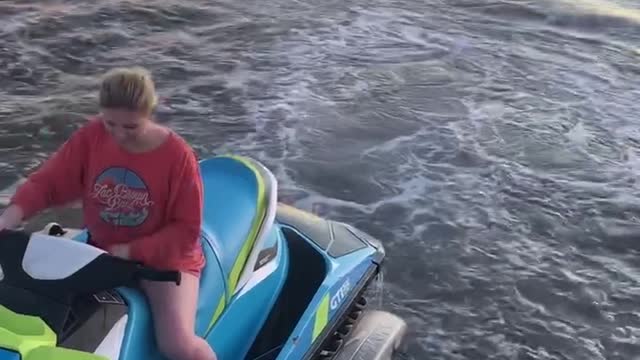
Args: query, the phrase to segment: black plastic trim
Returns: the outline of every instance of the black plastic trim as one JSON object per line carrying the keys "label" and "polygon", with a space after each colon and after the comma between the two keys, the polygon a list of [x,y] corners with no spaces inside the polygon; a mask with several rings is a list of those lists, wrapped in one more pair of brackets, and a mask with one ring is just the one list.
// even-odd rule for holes
{"label": "black plastic trim", "polygon": [[331,257],[338,258],[367,247],[369,243],[352,231],[351,227],[343,223],[325,219],[308,212],[285,204],[279,203],[276,216],[276,221],[295,229],[305,236],[323,250],[327,252]]}
{"label": "black plastic trim", "polygon": [[135,287],[140,279],[146,279],[160,281],[174,281],[179,282],[179,271],[157,271],[133,261],[127,260],[104,253],[100,255],[83,267],[71,275],[63,279],[47,280],[34,279],[23,270],[22,262],[32,234],[23,231],[3,230],[0,234],[0,266],[2,266],[4,277],[0,284],[0,303],[15,312],[41,317],[58,335],[62,334],[74,301],[77,297],[91,294],[124,286]]}

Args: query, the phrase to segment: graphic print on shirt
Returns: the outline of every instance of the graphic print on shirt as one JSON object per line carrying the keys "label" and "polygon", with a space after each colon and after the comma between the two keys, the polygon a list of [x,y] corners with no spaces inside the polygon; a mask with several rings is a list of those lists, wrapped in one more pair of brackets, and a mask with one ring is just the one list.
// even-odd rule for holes
{"label": "graphic print on shirt", "polygon": [[110,167],[97,177],[90,196],[103,206],[100,210],[100,217],[106,222],[118,226],[124,226],[133,227],[141,225],[146,220],[149,215],[149,207],[153,205],[148,188],[142,179],[134,172],[129,169],[122,167]]}

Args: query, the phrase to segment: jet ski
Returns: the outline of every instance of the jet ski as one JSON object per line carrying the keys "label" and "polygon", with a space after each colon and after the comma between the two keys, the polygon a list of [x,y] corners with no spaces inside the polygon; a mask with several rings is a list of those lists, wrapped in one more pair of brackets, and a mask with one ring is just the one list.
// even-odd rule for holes
{"label": "jet ski", "polygon": [[[219,360],[368,359],[389,360],[402,345],[407,326],[399,316],[368,307],[367,289],[380,274],[386,252],[381,242],[351,225],[323,218],[277,201],[277,181],[273,174],[255,159],[226,154],[199,161],[204,187],[204,202],[201,241],[207,263],[202,273],[195,332],[213,346]],[[180,272],[153,269],[136,262],[115,257],[87,243],[87,232],[83,229],[69,229],[52,222],[40,231],[8,230],[0,232],[0,360],[115,360],[162,359],[153,335],[152,320],[148,304],[137,284],[141,280],[180,282]]]}

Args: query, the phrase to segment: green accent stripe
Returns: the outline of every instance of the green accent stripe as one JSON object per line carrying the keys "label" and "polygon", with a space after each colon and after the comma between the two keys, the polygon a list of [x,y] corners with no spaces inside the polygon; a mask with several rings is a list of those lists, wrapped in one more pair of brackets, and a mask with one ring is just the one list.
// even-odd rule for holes
{"label": "green accent stripe", "polygon": [[0,305],[0,348],[16,351],[20,354],[21,359],[28,360],[108,360],[108,358],[85,352],[63,348],[56,347],[57,341],[57,336],[52,330],[41,318],[34,316],[20,314],[12,311],[4,306]]}
{"label": "green accent stripe", "polygon": [[208,335],[211,330],[221,315],[226,306],[226,296],[227,295],[223,294],[220,299],[218,303],[217,307],[205,333],[206,334]]}
{"label": "green accent stripe", "polygon": [[56,347],[43,346],[34,349],[25,357],[22,359],[29,360],[109,360],[107,357],[98,355],[92,353],[84,352],[72,349]]}
{"label": "green accent stripe", "polygon": [[222,314],[228,302],[235,291],[242,271],[254,245],[260,230],[262,227],[267,214],[268,201],[267,197],[265,181],[259,169],[253,163],[250,159],[241,156],[231,155],[221,155],[220,158],[229,158],[237,161],[243,164],[254,173],[257,185],[256,214],[252,221],[250,232],[245,241],[236,259],[229,275],[227,293],[223,295],[219,301],[215,312],[207,328],[206,332],[207,336],[219,318]]}
{"label": "green accent stripe", "polygon": [[0,304],[0,348],[10,349],[20,353],[22,358],[26,358],[27,354],[33,349],[40,346],[55,346],[57,342],[57,336],[43,320],[38,317],[20,314],[14,312]]}
{"label": "green accent stripe", "polygon": [[242,247],[230,273],[228,281],[229,285],[228,300],[235,291],[239,280],[240,275],[243,269],[255,242],[266,215],[266,206],[265,185],[264,180],[258,168],[256,168],[250,160],[240,156],[228,155],[228,157],[240,162],[250,169],[254,172],[258,188],[257,191],[257,213],[253,220],[250,232]]}
{"label": "green accent stripe", "polygon": [[318,307],[315,314],[315,319],[312,337],[313,342],[322,332],[328,322],[329,308],[329,294],[327,293],[323,298]]}

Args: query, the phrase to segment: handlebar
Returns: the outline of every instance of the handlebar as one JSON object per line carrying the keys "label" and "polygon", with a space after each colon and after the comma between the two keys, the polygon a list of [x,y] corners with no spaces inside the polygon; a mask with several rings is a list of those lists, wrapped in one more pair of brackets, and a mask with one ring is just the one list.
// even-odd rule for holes
{"label": "handlebar", "polygon": [[164,282],[174,282],[178,287],[181,283],[181,274],[179,271],[163,270],[158,270],[142,265],[138,263],[139,268],[137,273],[139,278],[151,281]]}
{"label": "handlebar", "polygon": [[[61,237],[29,233],[19,230],[5,230],[0,231],[0,266],[4,267],[4,272],[10,282],[28,288],[32,286],[41,286],[51,287],[55,285],[61,289],[79,291],[131,285],[139,279],[162,282],[175,282],[178,286],[181,281],[181,272],[171,270],[159,270],[136,261],[117,257],[88,244]],[[46,284],[40,281],[46,279]]]}
{"label": "handlebar", "polygon": [[[179,286],[181,282],[181,273],[178,271],[168,271],[158,270],[145,266],[141,263],[137,262],[138,267],[137,271],[140,278],[151,281],[168,282],[174,282]],[[53,223],[48,230],[49,235],[55,236],[59,236],[63,235],[67,232],[58,224]]]}
{"label": "handlebar", "polygon": [[105,252],[91,245],[65,238],[48,235],[32,234],[21,230],[0,230],[0,267],[3,277],[0,282],[0,304],[17,312],[34,315],[41,317],[54,329],[62,329],[68,316],[68,312],[76,298],[120,287],[136,286],[140,280],[174,282],[180,286],[181,273],[177,271],[155,269],[136,261],[120,258]]}

